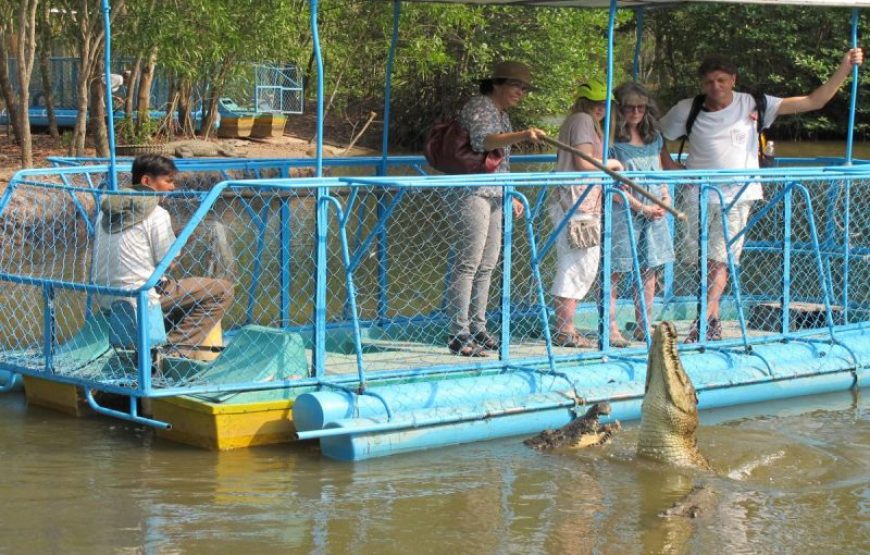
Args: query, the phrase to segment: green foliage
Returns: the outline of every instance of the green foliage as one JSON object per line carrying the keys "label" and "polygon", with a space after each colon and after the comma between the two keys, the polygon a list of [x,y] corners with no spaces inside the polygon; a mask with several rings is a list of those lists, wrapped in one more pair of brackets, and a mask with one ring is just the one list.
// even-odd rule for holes
{"label": "green foliage", "polygon": [[138,126],[131,116],[127,116],[122,120],[115,123],[115,131],[117,144],[128,145],[151,144],[154,138],[159,128],[159,122],[151,119],[144,119]]}
{"label": "green foliage", "polygon": [[[719,3],[712,5],[696,5],[676,10],[656,10],[650,13],[644,58],[646,71],[645,77],[658,91],[660,103],[667,107],[681,98],[697,95],[699,91],[696,69],[702,57],[714,53],[730,55],[739,68],[738,89],[755,88],[769,94],[784,97],[809,94],[833,73],[849,45],[851,12],[845,9],[825,9],[817,7],[729,5]],[[777,137],[842,138],[846,132],[848,112],[849,89],[848,82],[822,112],[804,114],[778,119],[772,131]],[[869,109],[865,103],[859,103],[857,120],[866,119]],[[867,29],[868,19],[864,14],[858,28]],[[861,87],[859,98],[867,98],[868,89]]]}
{"label": "green foliage", "polygon": [[[538,124],[567,113],[580,80],[605,77],[607,11],[602,9],[556,9],[513,6],[474,6],[421,2],[401,3],[400,37],[392,80],[391,144],[399,148],[418,149],[429,126],[438,116],[454,113],[477,89],[495,61],[512,58],[530,64],[537,89],[511,115],[515,128]],[[673,9],[648,10],[640,80],[652,85],[664,109],[699,90],[695,70],[701,58],[712,51],[733,54],[740,67],[739,85],[756,85],[772,95],[787,96],[809,93],[832,73],[849,41],[849,10],[786,6],[752,6],[711,3]],[[156,44],[159,68],[175,82],[196,83],[202,95],[228,93],[231,97],[250,87],[250,62],[299,65],[305,77],[305,92],[309,101],[314,98],[317,67],[313,57],[308,0],[115,0],[113,43],[119,55],[144,57]],[[363,121],[373,109],[382,117],[387,55],[392,32],[392,2],[385,0],[321,0],[318,20],[323,59],[326,98],[336,94],[329,116],[352,123]],[[843,137],[849,98],[845,87],[823,112],[785,118],[775,126],[774,135],[793,137]],[[614,83],[630,77],[634,45],[634,13],[621,9],[617,23]],[[69,14],[76,10],[73,0],[58,1]],[[857,121],[867,120],[867,102],[861,104]],[[858,124],[858,131],[868,133],[868,124]],[[867,98],[866,86],[858,98]],[[862,15],[862,29],[869,21]]]}

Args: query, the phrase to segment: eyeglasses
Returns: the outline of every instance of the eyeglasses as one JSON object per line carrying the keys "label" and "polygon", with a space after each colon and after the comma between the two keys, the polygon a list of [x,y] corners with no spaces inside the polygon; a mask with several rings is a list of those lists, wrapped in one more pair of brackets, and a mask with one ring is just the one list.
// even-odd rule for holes
{"label": "eyeglasses", "polygon": [[506,85],[516,88],[520,89],[522,92],[527,93],[531,91],[531,87],[525,83],[521,81],[513,79],[509,79],[505,81]]}
{"label": "eyeglasses", "polygon": [[640,104],[638,105],[622,105],[621,108],[624,112],[633,112],[642,113],[646,112],[647,108],[646,104]]}

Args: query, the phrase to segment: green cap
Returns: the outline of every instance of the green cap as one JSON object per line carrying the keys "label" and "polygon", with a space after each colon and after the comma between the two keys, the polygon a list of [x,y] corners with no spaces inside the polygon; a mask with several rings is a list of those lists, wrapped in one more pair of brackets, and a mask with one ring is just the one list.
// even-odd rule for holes
{"label": "green cap", "polygon": [[[596,102],[601,102],[607,100],[607,91],[606,84],[597,80],[593,80],[581,84],[578,89],[578,97],[587,99]],[[611,94],[610,101],[615,100]]]}

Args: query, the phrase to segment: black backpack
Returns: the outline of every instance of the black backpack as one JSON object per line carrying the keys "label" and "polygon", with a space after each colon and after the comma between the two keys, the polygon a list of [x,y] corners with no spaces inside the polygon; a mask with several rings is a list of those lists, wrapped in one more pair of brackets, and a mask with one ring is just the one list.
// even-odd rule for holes
{"label": "black backpack", "polygon": [[[774,164],[774,156],[765,154],[765,148],[767,141],[764,131],[764,122],[767,106],[766,96],[762,93],[755,91],[750,93],[756,103],[757,119],[757,129],[759,138],[758,153],[759,167],[772,167]],[[678,156],[678,160],[682,155],[686,140],[688,139],[694,124],[703,106],[706,97],[703,93],[694,97],[690,111],[686,121],[686,133],[682,136]]]}

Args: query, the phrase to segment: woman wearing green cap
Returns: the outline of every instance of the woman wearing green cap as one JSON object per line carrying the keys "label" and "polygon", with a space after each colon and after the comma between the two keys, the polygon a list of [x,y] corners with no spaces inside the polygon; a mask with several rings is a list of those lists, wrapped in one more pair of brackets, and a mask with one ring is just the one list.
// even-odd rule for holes
{"label": "woman wearing green cap", "polygon": [[[456,235],[454,240],[456,259],[448,290],[448,313],[450,317],[448,347],[452,353],[463,356],[487,356],[487,350],[498,349],[498,342],[486,330],[486,311],[492,273],[499,259],[502,233],[502,188],[497,186],[459,188],[451,191],[447,200]],[[481,81],[478,95],[469,100],[460,111],[459,123],[469,134],[472,149],[481,152],[502,148],[505,154],[495,173],[509,172],[511,146],[527,140],[535,142],[546,133],[536,128],[513,131],[508,114],[509,110],[519,104],[531,88],[530,69],[520,62],[505,61],[496,64],[490,77]],[[518,217],[522,215],[522,205],[514,199],[514,212]]]}
{"label": "woman wearing green cap", "polygon": [[[574,323],[577,303],[585,297],[597,277],[601,249],[597,243],[584,248],[572,247],[566,226],[556,240],[557,268],[551,291],[555,298],[556,329],[552,339],[554,345],[564,347],[594,347],[593,343],[577,332]],[[614,159],[603,160],[603,133],[601,122],[604,118],[607,100],[607,92],[605,84],[599,81],[590,81],[580,85],[577,98],[570,113],[560,128],[559,141],[565,143],[598,160],[614,171],[623,170],[621,163]],[[599,220],[601,211],[601,191],[600,182],[596,180],[584,180],[575,185],[558,187],[551,193],[549,211],[554,227],[559,225],[567,213],[588,188],[593,188],[572,216],[572,220],[591,223]],[[556,172],[595,171],[595,167],[581,158],[561,149],[557,156]]]}

